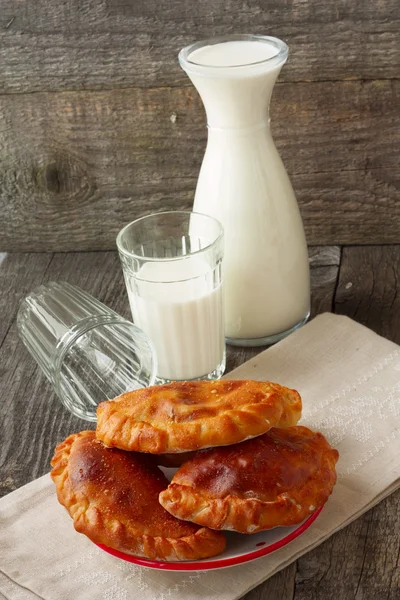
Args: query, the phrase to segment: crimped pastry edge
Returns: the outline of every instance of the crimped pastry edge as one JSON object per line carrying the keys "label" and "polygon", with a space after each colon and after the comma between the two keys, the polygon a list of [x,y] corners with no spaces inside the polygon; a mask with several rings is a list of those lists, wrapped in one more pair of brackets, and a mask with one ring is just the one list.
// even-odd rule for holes
{"label": "crimped pastry edge", "polygon": [[[177,453],[200,450],[212,447],[227,446],[247,440],[265,433],[273,427],[284,428],[295,425],[301,417],[302,403],[300,394],[295,390],[270,381],[261,382],[286,391],[295,398],[289,405],[285,399],[280,418],[272,423],[262,411],[270,416],[270,408],[268,404],[261,402],[253,402],[238,408],[222,411],[222,415],[215,415],[209,419],[210,428],[205,428],[203,423],[166,423],[164,428],[145,421],[139,421],[134,415],[128,416],[118,413],[117,404],[127,398],[132,392],[125,393],[113,400],[102,402],[97,409],[97,420],[96,437],[104,443],[107,447],[139,452],[155,454]],[[234,416],[239,414],[254,423],[250,426],[248,421],[244,425]],[[223,440],[219,437],[222,429],[225,436]],[[275,388],[273,393],[279,395]]]}
{"label": "crimped pastry edge", "polygon": [[[229,494],[222,498],[216,498],[205,492],[195,489],[190,486],[172,481],[168,487],[159,494],[159,503],[175,517],[217,530],[228,530],[246,534],[259,532],[279,526],[293,526],[301,522],[320,507],[325,504],[332,492],[337,480],[335,465],[339,456],[336,449],[329,447],[319,467],[303,484],[300,490],[294,490],[278,494],[274,501],[264,501],[258,498],[241,498],[233,494]],[[313,488],[313,482],[325,480],[325,487],[318,490],[317,496],[308,495],[308,490]],[[178,470],[175,476],[180,475]],[[329,474],[328,481],[325,477]]]}
{"label": "crimped pastry edge", "polygon": [[[80,492],[81,497],[79,500],[71,488],[68,476],[68,461],[74,441],[79,438],[94,433],[91,431],[84,431],[77,434],[72,434],[56,447],[54,455],[51,461],[52,469],[50,475],[56,486],[57,498],[73,519],[75,530],[85,535],[95,543],[100,543],[126,553],[155,560],[175,561],[194,560],[215,556],[221,553],[226,545],[226,539],[221,535],[216,536],[216,532],[202,526],[196,533],[178,538],[166,538],[144,534],[135,535],[129,532],[125,524],[118,520],[108,520],[108,529],[100,512],[94,507],[90,507],[90,499],[86,497]],[[117,547],[107,535],[110,524],[113,531],[117,533],[124,542]],[[210,541],[214,548],[213,552],[208,551]],[[220,541],[217,547],[216,541]]]}
{"label": "crimped pastry edge", "polygon": [[[300,523],[326,502],[331,492],[324,494],[313,504],[306,502],[302,505],[297,502],[296,498],[288,493],[280,494],[275,501],[267,502],[254,498],[242,499],[232,495],[219,499],[209,497],[196,491],[196,501],[190,487],[177,484],[171,484],[168,488],[160,493],[159,500],[162,506],[175,517],[185,520],[216,530],[228,530],[246,534],[251,534],[281,526],[292,526]],[[190,504],[191,510],[185,510],[184,506]],[[188,502],[188,493],[191,501]]]}

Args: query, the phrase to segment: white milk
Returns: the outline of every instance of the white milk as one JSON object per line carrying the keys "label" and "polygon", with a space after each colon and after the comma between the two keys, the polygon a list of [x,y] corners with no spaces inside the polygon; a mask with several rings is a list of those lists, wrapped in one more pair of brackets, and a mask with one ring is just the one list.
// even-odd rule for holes
{"label": "white milk", "polygon": [[134,321],[153,340],[158,360],[158,378],[174,380],[186,380],[198,378],[213,372],[223,362],[225,345],[223,323],[223,301],[221,284],[215,287],[213,273],[207,263],[198,257],[189,257],[178,261],[148,262],[140,270],[137,276],[126,280],[131,309]]}
{"label": "white milk", "polygon": [[278,54],[278,49],[272,45],[267,43],[256,41],[232,41],[212,45],[204,46],[198,50],[193,51],[189,57],[190,61],[200,65],[221,67],[244,66],[249,65],[266,60]]}
{"label": "white milk", "polygon": [[285,58],[278,58],[278,50],[274,45],[261,41],[231,41],[203,47],[189,54],[188,62],[181,63],[201,95],[206,110],[209,128],[208,144],[199,177],[193,210],[213,216],[222,222],[225,234],[224,272],[226,336],[235,340],[261,338],[278,334],[298,324],[309,313],[310,295],[308,257],[302,222],[292,187],[270,133],[268,107],[273,87]]}

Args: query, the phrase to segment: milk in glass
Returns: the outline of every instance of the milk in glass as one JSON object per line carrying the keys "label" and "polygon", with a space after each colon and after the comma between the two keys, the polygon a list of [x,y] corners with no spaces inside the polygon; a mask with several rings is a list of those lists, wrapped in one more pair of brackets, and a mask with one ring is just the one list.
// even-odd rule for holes
{"label": "milk in glass", "polygon": [[224,338],[222,284],[215,287],[209,265],[200,258],[195,256],[176,261],[150,262],[144,264],[133,280],[126,277],[129,300],[134,321],[150,338],[154,344],[158,361],[157,376],[162,379],[171,380],[188,380],[198,378],[213,371],[217,365],[223,364],[225,344]]}

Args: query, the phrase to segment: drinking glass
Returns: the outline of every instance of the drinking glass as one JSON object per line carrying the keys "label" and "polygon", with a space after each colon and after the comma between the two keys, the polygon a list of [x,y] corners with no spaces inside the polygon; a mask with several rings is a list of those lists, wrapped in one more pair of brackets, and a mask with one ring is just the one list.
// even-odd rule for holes
{"label": "drinking glass", "polygon": [[209,216],[188,211],[172,211],[148,215],[128,224],[116,237],[131,309],[134,322],[149,336],[155,347],[158,365],[157,383],[181,380],[214,379],[221,377],[225,368],[225,346],[221,265],[223,256],[223,231],[220,222]]}
{"label": "drinking glass", "polygon": [[104,400],[113,398],[124,392],[152,385],[156,374],[156,358],[152,343],[140,329],[79,288],[64,282],[51,282],[37,288],[26,297],[21,304],[17,319],[19,334],[24,344],[53,386],[56,393],[66,408],[76,416],[89,421],[96,421],[96,406]]}

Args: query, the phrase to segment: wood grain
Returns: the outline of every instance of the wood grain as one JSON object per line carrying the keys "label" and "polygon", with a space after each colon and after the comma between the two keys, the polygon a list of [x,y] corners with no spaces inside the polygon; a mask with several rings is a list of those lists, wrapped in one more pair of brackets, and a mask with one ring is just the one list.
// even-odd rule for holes
{"label": "wood grain", "polygon": [[[0,97],[0,208],[3,218],[0,222],[0,250],[33,251],[107,250],[115,248],[115,236],[123,225],[141,215],[165,209],[190,208],[206,143],[205,119],[199,97],[192,88],[163,89],[148,90],[136,89],[86,93],[43,93]],[[355,82],[277,84],[272,107],[272,119],[274,138],[296,190],[309,244],[360,243],[387,243],[400,241],[400,174],[397,152],[400,142],[400,130],[397,125],[400,102],[400,81]]]}
{"label": "wood grain", "polygon": [[[35,452],[29,452],[30,457],[29,464],[32,468],[33,473],[37,473],[37,468],[43,470],[43,451],[41,441],[41,433],[35,435],[34,410],[32,413],[32,394],[41,399],[41,393],[38,387],[37,367],[32,361],[26,361],[22,358],[25,354],[17,335],[16,318],[19,303],[30,290],[40,285],[51,263],[52,255],[20,254],[17,260],[10,259],[9,255],[1,254],[0,259],[0,393],[1,400],[0,439],[0,496],[24,484],[26,480],[25,462],[28,449],[31,443],[35,443]],[[19,444],[22,439],[27,445],[25,449]],[[24,419],[24,415],[29,415],[31,420]],[[40,382],[44,379],[40,376]]]}
{"label": "wood grain", "polygon": [[377,246],[375,247],[366,247],[344,248],[340,278],[335,303],[335,312],[348,315],[382,335],[395,342],[400,344],[400,246]]}
{"label": "wood grain", "polygon": [[[42,282],[43,277],[50,265],[52,258],[51,254],[46,255],[26,254],[21,254],[17,262],[11,261],[7,253],[0,253],[0,312],[1,316],[0,321],[0,349],[15,320],[19,304],[23,297]],[[19,281],[18,287],[14,284],[17,278]]]}
{"label": "wood grain", "polygon": [[296,563],[294,562],[284,569],[266,581],[249,592],[249,593],[242,597],[242,600],[294,600],[296,567]]}
{"label": "wood grain", "polygon": [[[400,491],[397,491],[354,522],[298,561],[298,571],[296,577],[295,600],[312,600],[317,599],[332,600],[352,598],[356,600],[380,600],[384,598],[391,600],[400,598],[400,514],[398,508],[400,500]],[[339,280],[334,305],[335,312],[349,316],[395,342],[400,343],[400,246],[343,248]]]}
{"label": "wood grain", "polygon": [[52,2],[45,0],[2,0],[0,15],[0,93],[14,93],[50,90],[112,89],[124,87],[152,87],[189,85],[177,62],[177,54],[183,46],[196,40],[231,33],[253,33],[274,35],[288,40],[292,56],[282,75],[284,81],[293,81],[398,78],[400,57],[399,28],[399,5],[397,0],[351,1],[310,0],[306,2],[270,0],[227,0],[223,2],[204,0],[188,3],[183,0],[149,0],[145,2],[122,0],[67,0]]}

